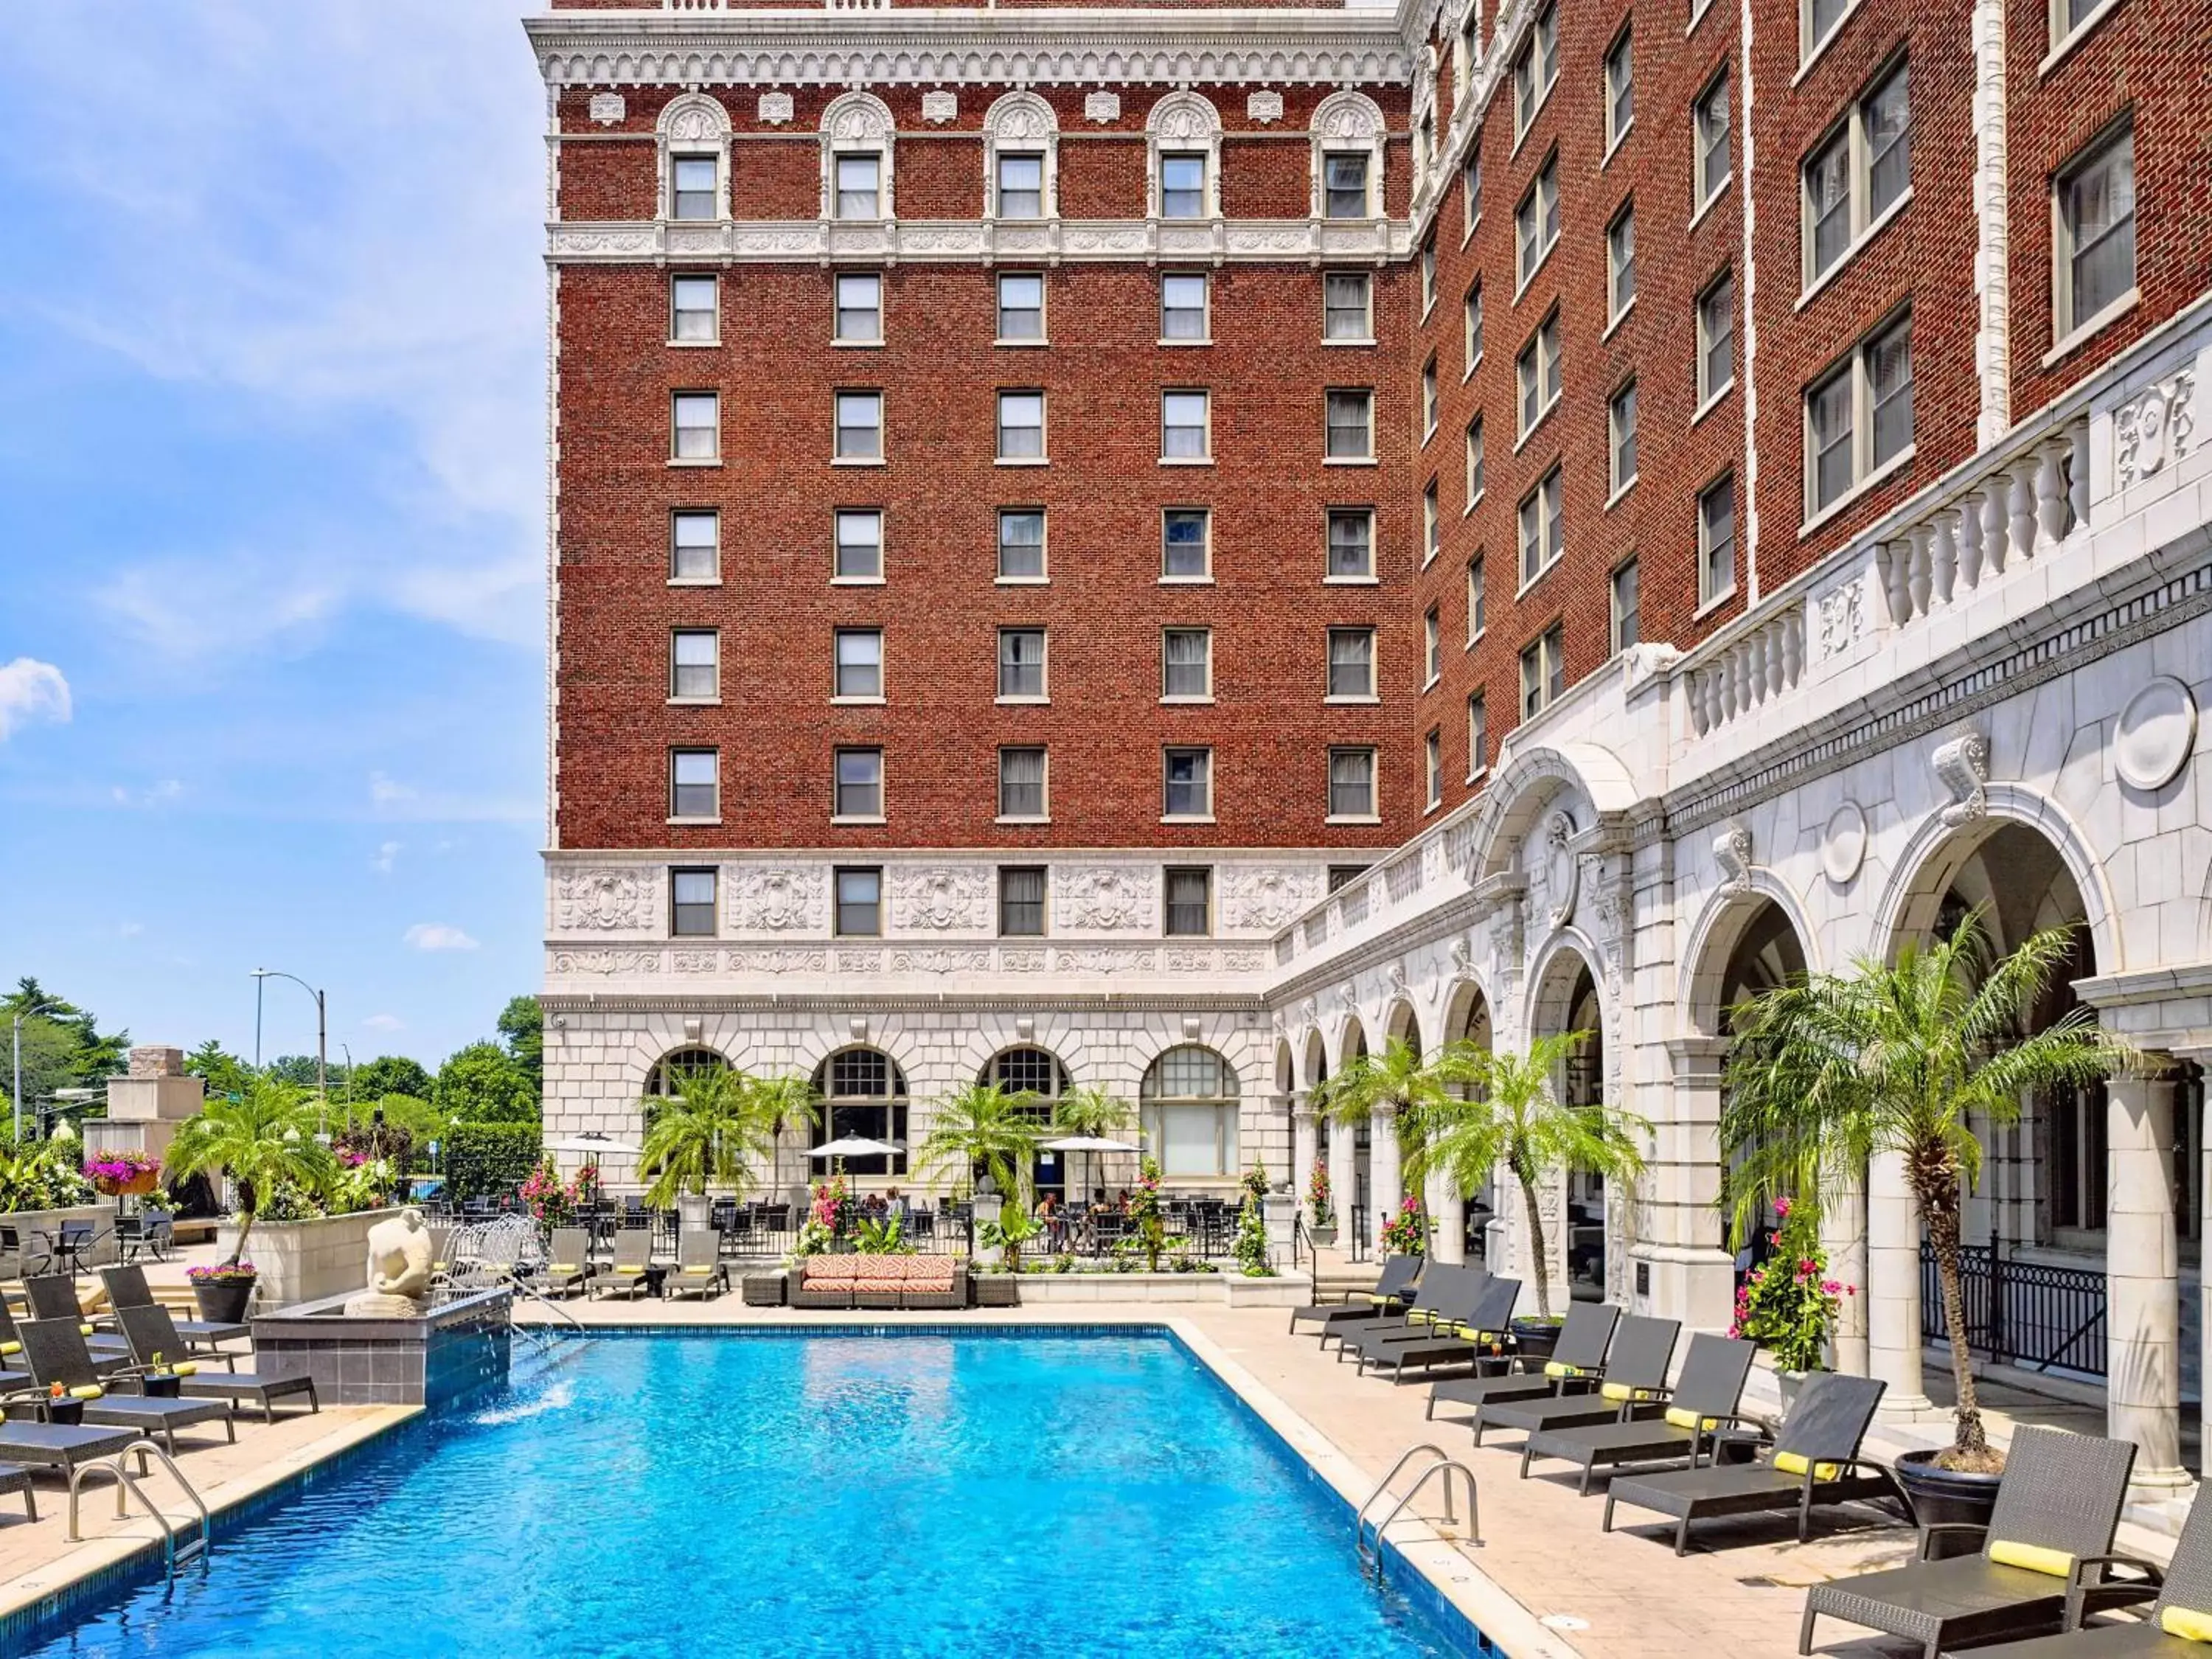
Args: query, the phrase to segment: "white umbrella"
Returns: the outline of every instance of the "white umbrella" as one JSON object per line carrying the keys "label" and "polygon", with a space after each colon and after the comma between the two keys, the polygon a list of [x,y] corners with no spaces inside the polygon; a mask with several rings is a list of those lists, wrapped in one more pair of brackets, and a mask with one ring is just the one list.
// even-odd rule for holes
{"label": "white umbrella", "polygon": [[870,1157],[896,1154],[904,1149],[899,1144],[855,1136],[845,1136],[810,1150],[808,1156],[814,1158]]}
{"label": "white umbrella", "polygon": [[636,1155],[642,1151],[639,1145],[618,1139],[599,1132],[586,1131],[576,1134],[558,1138],[544,1143],[544,1151],[588,1156],[617,1154]]}
{"label": "white umbrella", "polygon": [[1135,1152],[1143,1150],[1138,1146],[1105,1137],[1085,1135],[1073,1135],[1040,1143],[1041,1150],[1070,1152]]}

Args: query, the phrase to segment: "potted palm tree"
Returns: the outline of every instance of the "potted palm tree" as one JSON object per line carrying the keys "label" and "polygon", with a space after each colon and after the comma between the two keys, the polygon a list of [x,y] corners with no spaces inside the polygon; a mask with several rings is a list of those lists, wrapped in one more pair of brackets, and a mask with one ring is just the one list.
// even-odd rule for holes
{"label": "potted palm tree", "polygon": [[168,1180],[228,1176],[235,1189],[237,1230],[229,1255],[216,1264],[191,1268],[188,1273],[203,1319],[228,1323],[242,1322],[258,1278],[246,1251],[248,1235],[264,1201],[281,1189],[318,1191],[333,1173],[329,1152],[315,1139],[316,1109],[306,1092],[274,1077],[252,1078],[236,1098],[212,1098],[198,1115],[181,1124],[167,1151],[164,1169]]}
{"label": "potted palm tree", "polygon": [[1983,1154],[1973,1124],[2010,1125],[2033,1092],[2090,1085],[2132,1063],[2133,1052],[2079,1006],[2033,1035],[2024,1030],[2054,975],[2072,957],[2071,930],[2062,927],[2035,933],[2007,955],[1997,956],[1974,911],[1944,940],[1901,950],[1894,964],[1862,956],[1846,975],[1815,975],[1750,999],[1734,1009],[1722,1136],[1737,1162],[1724,1195],[1739,1234],[1759,1223],[1775,1195],[1817,1193],[1823,1184],[1860,1180],[1871,1157],[1898,1154],[1936,1269],[1956,1387],[1952,1445],[1901,1456],[1897,1469],[1923,1518],[1986,1519],[2003,1460],[1987,1441],[1972,1372],[1960,1270],[1961,1200],[1978,1176]]}
{"label": "potted palm tree", "polygon": [[641,1172],[650,1178],[646,1201],[660,1209],[677,1203],[687,1224],[702,1224],[706,1218],[710,1183],[742,1194],[754,1181],[757,1169],[772,1158],[781,1127],[788,1121],[811,1122],[817,1110],[810,1090],[799,1094],[779,1084],[765,1085],[740,1070],[718,1067],[689,1073],[678,1079],[674,1095],[654,1103],[659,1108],[641,1152]]}
{"label": "potted palm tree", "polygon": [[1002,1194],[1019,1200],[1026,1195],[1037,1146],[1049,1132],[1042,1097],[1027,1091],[1007,1091],[996,1085],[975,1084],[938,1099],[933,1104],[930,1131],[916,1153],[916,1161],[924,1172],[950,1168],[956,1179],[988,1175]]}

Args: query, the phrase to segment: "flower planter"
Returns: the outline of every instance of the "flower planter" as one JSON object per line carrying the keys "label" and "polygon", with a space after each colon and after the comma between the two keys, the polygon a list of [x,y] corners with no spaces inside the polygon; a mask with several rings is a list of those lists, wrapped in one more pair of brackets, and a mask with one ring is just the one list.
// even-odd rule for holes
{"label": "flower planter", "polygon": [[1794,1409],[1797,1399],[1812,1372],[1777,1369],[1777,1377],[1781,1402],[1780,1418],[1786,1419]]}
{"label": "flower planter", "polygon": [[193,1280],[191,1287],[201,1319],[211,1322],[243,1323],[258,1280],[252,1276],[231,1279]]}
{"label": "flower planter", "polygon": [[[263,1310],[362,1290],[366,1283],[367,1242],[370,1229],[399,1211],[387,1207],[293,1222],[257,1221],[250,1231],[246,1255],[258,1270]],[[236,1243],[235,1222],[227,1219],[218,1225],[216,1242],[219,1256],[229,1255]]]}
{"label": "flower planter", "polygon": [[[1936,1466],[1936,1449],[1905,1452],[1895,1460],[1895,1473],[1906,1494],[1917,1526],[1958,1523],[1986,1528],[1994,1510],[2001,1474],[1954,1471]],[[1982,1545],[1979,1538],[1964,1534],[1936,1540],[1932,1559],[1976,1553]]]}
{"label": "flower planter", "polygon": [[1310,1243],[1318,1248],[1332,1248],[1336,1241],[1338,1230],[1334,1221],[1312,1224],[1306,1229],[1306,1235]]}
{"label": "flower planter", "polygon": [[160,1173],[158,1168],[149,1168],[128,1179],[94,1176],[94,1189],[107,1197],[143,1196],[153,1193],[159,1187]]}
{"label": "flower planter", "polygon": [[1516,1352],[1525,1359],[1540,1361],[1550,1358],[1556,1347],[1561,1328],[1562,1321],[1529,1317],[1512,1319],[1510,1326]]}

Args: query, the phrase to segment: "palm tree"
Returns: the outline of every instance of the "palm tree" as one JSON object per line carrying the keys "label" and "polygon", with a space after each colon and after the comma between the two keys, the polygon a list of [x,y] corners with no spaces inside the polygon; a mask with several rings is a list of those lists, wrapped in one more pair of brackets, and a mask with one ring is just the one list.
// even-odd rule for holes
{"label": "palm tree", "polygon": [[1644,1165],[1639,1145],[1650,1126],[1634,1113],[1599,1102],[1574,1106],[1559,1101],[1553,1081],[1591,1033],[1575,1031],[1532,1040],[1525,1054],[1497,1053],[1464,1042],[1451,1045],[1433,1066],[1437,1076],[1412,1101],[1408,1132],[1408,1178],[1417,1182],[1435,1171],[1463,1190],[1472,1190],[1503,1164],[1518,1185],[1525,1210],[1539,1318],[1552,1318],[1549,1248],[1538,1194],[1539,1185],[1550,1179],[1579,1172],[1623,1183],[1637,1178]]}
{"label": "palm tree", "polygon": [[1995,1127],[2014,1122],[2032,1092],[2088,1085],[2134,1062],[2134,1052],[2078,1006],[2033,1036],[2022,1030],[2073,949],[2069,927],[2038,932],[2006,956],[1996,956],[1977,910],[1966,915],[1947,940],[1902,949],[1894,965],[1862,956],[1847,975],[1817,975],[1748,1000],[1734,1009],[1722,1137],[1738,1163],[1725,1194],[1739,1233],[1757,1224],[1774,1195],[1816,1196],[1824,1183],[1856,1180],[1872,1156],[1898,1153],[1936,1267],[1956,1383],[1954,1446],[1937,1461],[1948,1468],[1990,1470],[2001,1466],[1990,1450],[1978,1407],[1959,1273],[1962,1194],[1977,1179],[1984,1153],[1972,1124],[1978,1115]]}
{"label": "palm tree", "polygon": [[1425,1109],[1451,1097],[1466,1079],[1471,1047],[1464,1042],[1449,1045],[1432,1060],[1424,1061],[1416,1048],[1401,1038],[1391,1038],[1380,1054],[1363,1054],[1347,1063],[1334,1077],[1324,1080],[1316,1090],[1316,1104],[1325,1115],[1337,1121],[1355,1123],[1370,1119],[1378,1107],[1388,1105],[1395,1109],[1395,1133],[1411,1176]]}
{"label": "palm tree", "polygon": [[810,1128],[822,1121],[822,1097],[811,1079],[803,1073],[787,1073],[779,1077],[754,1079],[750,1085],[757,1109],[771,1119],[771,1185],[780,1184],[781,1138],[787,1127]]}
{"label": "palm tree", "polygon": [[287,1183],[309,1192],[319,1189],[334,1171],[330,1152],[315,1139],[316,1111],[304,1090],[264,1074],[250,1079],[237,1098],[210,1098],[199,1114],[181,1124],[165,1156],[165,1177],[174,1181],[198,1175],[230,1176],[238,1192],[238,1231],[224,1265],[234,1267],[241,1261],[255,1216],[274,1186]]}
{"label": "palm tree", "polygon": [[1052,1127],[1064,1135],[1111,1139],[1127,1128],[1135,1115],[1129,1101],[1093,1084],[1068,1087],[1052,1102],[1050,1121]]}
{"label": "palm tree", "polygon": [[814,1115],[810,1090],[803,1095],[787,1087],[793,1079],[767,1084],[732,1067],[717,1066],[678,1075],[675,1096],[653,1103],[660,1108],[644,1140],[641,1171],[654,1178],[646,1194],[648,1204],[665,1207],[680,1192],[703,1196],[711,1182],[743,1193],[753,1181],[757,1166],[773,1157],[780,1128],[787,1119]]}
{"label": "palm tree", "polygon": [[964,1178],[981,1166],[1011,1201],[1022,1201],[1039,1142],[1048,1129],[1041,1114],[1042,1098],[1030,1091],[1009,1091],[996,1085],[978,1083],[939,1098],[933,1104],[931,1129],[916,1154],[917,1166],[927,1171],[949,1165]]}

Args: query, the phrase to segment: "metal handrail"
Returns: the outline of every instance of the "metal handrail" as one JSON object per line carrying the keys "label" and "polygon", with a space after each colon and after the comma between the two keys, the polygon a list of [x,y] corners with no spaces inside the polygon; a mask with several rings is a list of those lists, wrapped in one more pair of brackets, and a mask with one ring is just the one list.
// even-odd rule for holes
{"label": "metal handrail", "polygon": [[[126,1495],[136,1498],[161,1529],[166,1576],[173,1577],[178,1566],[205,1557],[211,1545],[211,1516],[202,1498],[167,1452],[149,1438],[141,1437],[114,1455],[112,1460],[96,1460],[74,1468],[69,1472],[69,1525],[66,1541],[82,1542],[79,1528],[79,1498],[83,1482],[90,1475],[106,1472],[117,1480],[117,1516],[119,1521],[127,1516]],[[198,1536],[181,1544],[166,1514],[148,1497],[140,1482],[125,1467],[125,1459],[133,1455],[138,1456],[143,1476],[149,1455],[160,1462],[190,1501],[198,1518]]]}
{"label": "metal handrail", "polygon": [[[1382,1572],[1382,1542],[1389,1526],[1394,1523],[1432,1478],[1441,1475],[1444,1504],[1443,1523],[1455,1526],[1450,1477],[1455,1472],[1465,1485],[1468,1511],[1467,1543],[1472,1547],[1483,1547],[1480,1534],[1477,1486],[1471,1470],[1431,1442],[1407,1447],[1355,1512],[1355,1548],[1364,1574],[1370,1565],[1378,1583]],[[1389,1491],[1390,1484],[1413,1459],[1426,1452],[1431,1460],[1422,1467],[1412,1486],[1400,1496],[1374,1528],[1374,1547],[1370,1551],[1367,1540],[1368,1512]]]}

